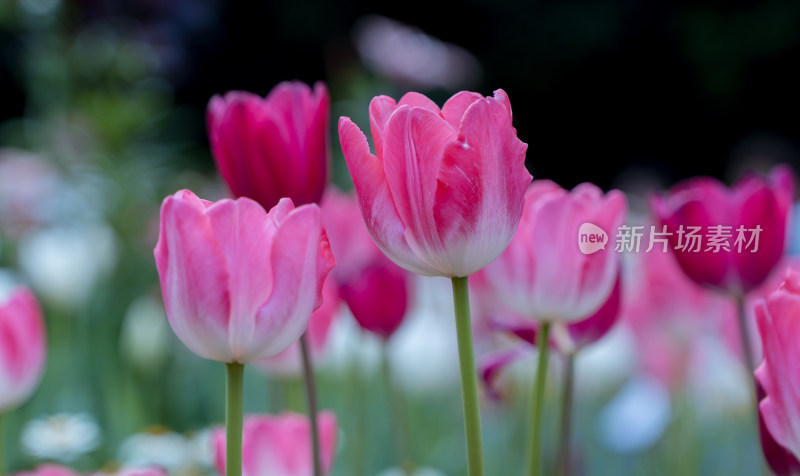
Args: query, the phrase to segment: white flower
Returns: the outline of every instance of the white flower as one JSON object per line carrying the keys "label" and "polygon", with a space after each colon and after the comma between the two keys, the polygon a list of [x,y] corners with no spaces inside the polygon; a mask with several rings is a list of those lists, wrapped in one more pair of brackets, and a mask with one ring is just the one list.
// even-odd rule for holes
{"label": "white flower", "polygon": [[27,453],[39,459],[53,460],[68,463],[93,450],[99,445],[101,433],[99,427],[92,416],[86,413],[71,414],[63,413],[28,422],[22,430],[22,445]]}
{"label": "white flower", "polygon": [[421,396],[441,393],[454,388],[458,385],[459,373],[458,354],[452,295],[448,279],[419,277],[417,285],[418,306],[407,315],[406,321],[389,342],[390,366],[392,377],[400,389]]}
{"label": "white flower", "polygon": [[150,433],[145,432],[132,435],[123,442],[119,450],[119,459],[127,466],[147,466],[154,465],[163,467],[171,471],[176,471],[190,463],[190,444],[186,437],[174,432]]}
{"label": "white flower", "polygon": [[46,229],[26,236],[21,243],[19,253],[20,266],[36,291],[40,292],[45,298],[65,306],[72,307],[79,305],[88,297],[101,276],[110,270],[116,262],[116,246],[114,232],[106,225],[98,223],[71,228],[56,228]]}
{"label": "white flower", "polygon": [[166,315],[162,301],[149,296],[144,296],[132,301],[126,312],[120,337],[121,351],[128,360],[143,369],[151,369],[160,365],[165,358],[169,349],[170,332]]}
{"label": "white flower", "polygon": [[648,449],[660,439],[669,424],[671,417],[671,408],[669,392],[659,380],[646,376],[639,376],[631,379],[602,411],[598,421],[598,435],[603,444],[613,451],[619,453],[633,453]]}

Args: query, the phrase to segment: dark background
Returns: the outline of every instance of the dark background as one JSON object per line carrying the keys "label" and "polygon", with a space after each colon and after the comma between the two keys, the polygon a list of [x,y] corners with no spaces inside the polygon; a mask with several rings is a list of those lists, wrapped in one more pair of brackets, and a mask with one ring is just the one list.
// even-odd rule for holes
{"label": "dark background", "polygon": [[[707,174],[731,180],[739,163],[757,156],[772,161],[795,161],[800,135],[797,118],[800,107],[800,2],[790,0],[678,2],[656,1],[468,1],[447,5],[421,1],[387,2],[235,2],[186,0],[121,2],[85,0],[65,4],[68,13],[60,18],[65,28],[79,29],[95,23],[122,18],[140,35],[157,46],[168,60],[160,72],[174,90],[175,104],[192,110],[181,131],[205,148],[204,108],[211,95],[237,88],[265,94],[281,79],[328,80],[359,60],[351,41],[352,24],[366,13],[377,13],[418,27],[441,40],[462,46],[476,55],[484,69],[479,92],[487,95],[500,86],[508,92],[515,112],[514,121],[521,139],[529,144],[528,165],[536,177],[553,179],[566,186],[589,180],[605,187],[614,186],[621,174],[644,170],[655,173],[666,184],[690,175]],[[22,115],[26,109],[26,94],[14,69],[23,51],[15,34],[3,32],[4,48],[0,83],[4,98],[0,106],[0,121]],[[425,91],[441,101],[452,91]],[[211,166],[210,156],[197,157],[201,167]],[[333,101],[344,100],[332,86]]]}

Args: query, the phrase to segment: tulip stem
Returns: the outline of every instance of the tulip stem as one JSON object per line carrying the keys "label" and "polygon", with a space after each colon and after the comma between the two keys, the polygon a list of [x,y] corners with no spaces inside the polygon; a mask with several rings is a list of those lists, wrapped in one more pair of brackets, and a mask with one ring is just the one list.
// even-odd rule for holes
{"label": "tulip stem", "polygon": [[468,289],[468,277],[453,277],[452,282],[461,378],[463,408],[465,424],[468,471],[468,476],[484,476],[483,466],[482,438],[477,386],[477,377],[474,359]]}
{"label": "tulip stem", "polygon": [[561,430],[558,455],[559,459],[559,470],[558,474],[561,476],[568,476],[570,472],[569,466],[570,460],[570,443],[572,414],[574,379],[574,364],[575,356],[574,352],[570,352],[565,357],[565,368],[564,385],[562,393],[561,422]]}
{"label": "tulip stem", "polygon": [[529,474],[532,476],[538,476],[542,474],[541,441],[541,420],[548,365],[549,347],[549,338],[551,323],[545,322],[540,326],[537,338],[538,360],[536,377],[531,398],[532,409],[531,413],[530,446],[530,455]]}
{"label": "tulip stem", "polygon": [[243,427],[243,375],[244,365],[235,362],[226,364],[227,369],[226,404],[226,476],[242,476],[242,449]]}
{"label": "tulip stem", "polygon": [[3,415],[4,414],[0,413],[0,474],[6,474],[6,470],[4,456],[4,444],[5,442],[3,432]]}
{"label": "tulip stem", "polygon": [[302,357],[303,372],[307,397],[308,411],[310,424],[312,444],[312,455],[314,472],[314,476],[322,476],[320,459],[319,434],[317,418],[317,402],[314,376],[307,338],[307,334],[305,332],[300,338],[300,345]]}

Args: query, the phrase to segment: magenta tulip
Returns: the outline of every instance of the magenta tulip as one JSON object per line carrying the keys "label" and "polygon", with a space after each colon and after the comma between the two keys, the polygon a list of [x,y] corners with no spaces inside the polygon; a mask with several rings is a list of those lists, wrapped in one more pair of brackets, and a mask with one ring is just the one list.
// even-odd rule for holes
{"label": "magenta tulip", "polygon": [[[307,416],[291,413],[285,413],[279,416],[265,415],[252,415],[245,418],[243,444],[243,476],[313,476],[311,440],[309,420]],[[318,414],[318,423],[320,431],[321,463],[324,474],[330,474],[336,452],[338,429],[336,417],[332,412],[324,411]],[[224,475],[225,461],[225,435],[223,429],[216,429],[213,436],[216,454],[216,467]]]}
{"label": "magenta tulip", "polygon": [[796,460],[800,457],[800,270],[790,270],[783,284],[765,300],[758,303],[756,309],[756,317],[763,348],[763,360],[755,373],[756,378],[764,392],[765,396],[759,404],[759,411],[766,429],[777,444],[793,455]]}
{"label": "magenta tulip", "polygon": [[295,207],[290,199],[283,199],[268,213],[257,203],[249,199],[225,200],[213,203],[200,199],[185,189],[164,200],[161,210],[160,233],[155,255],[165,305],[170,325],[184,344],[201,357],[228,363],[249,363],[275,355],[297,340],[306,329],[312,311],[322,303],[322,283],[335,264],[322,226],[319,207],[314,204]]}
{"label": "magenta tulip", "polygon": [[41,310],[34,294],[26,288],[20,287],[14,289],[6,302],[0,302],[0,413],[10,410],[26,400],[34,390],[40,381],[44,367],[46,348],[46,334]]}
{"label": "magenta tulip", "polygon": [[275,206],[281,198],[289,197],[298,205],[320,201],[328,179],[329,145],[328,131],[329,111],[329,95],[323,82],[315,83],[313,91],[305,84],[298,82],[283,82],[276,86],[266,98],[242,91],[227,92],[224,97],[214,96],[208,104],[207,123],[211,147],[218,169],[235,197],[247,197],[259,202],[266,210]]}
{"label": "magenta tulip", "polygon": [[[748,176],[731,188],[712,178],[704,177],[691,179],[673,188],[666,196],[652,198],[652,208],[660,224],[666,226],[671,246],[682,269],[694,282],[728,292],[740,294],[750,291],[765,281],[784,254],[790,209],[794,198],[795,180],[790,168],[781,166],[774,169],[769,177]],[[723,247],[716,246],[710,236],[727,244]],[[694,233],[699,239],[688,238],[693,227],[700,227]]]}
{"label": "magenta tulip", "polygon": [[331,188],[324,198],[322,203],[323,221],[331,243],[331,249],[340,265],[333,271],[332,276],[339,286],[339,294],[348,306],[359,325],[364,329],[386,339],[390,338],[403,322],[410,301],[413,276],[395,264],[382,253],[373,242],[365,225],[355,196]]}
{"label": "magenta tulip", "polygon": [[486,284],[506,306],[525,317],[541,322],[573,322],[591,316],[607,300],[613,289],[620,270],[620,255],[610,248],[591,254],[583,254],[577,246],[580,225],[590,222],[610,234],[623,223],[626,215],[626,199],[620,191],[612,191],[605,195],[595,185],[584,183],[569,192],[552,182],[536,180],[525,195],[525,206],[517,233],[503,254],[479,274]]}
{"label": "magenta tulip", "polygon": [[370,103],[370,122],[375,154],[371,153],[364,133],[348,118],[342,117],[339,122],[339,135],[344,155],[351,173],[366,226],[378,247],[399,266],[416,273],[429,276],[465,277],[484,267],[498,256],[511,240],[522,212],[524,192],[531,179],[524,165],[527,145],[519,140],[513,127],[510,102],[504,91],[498,89],[493,97],[483,98],[480,94],[463,91],[450,98],[441,109],[424,95],[409,92],[398,101],[386,96],[378,96]]}

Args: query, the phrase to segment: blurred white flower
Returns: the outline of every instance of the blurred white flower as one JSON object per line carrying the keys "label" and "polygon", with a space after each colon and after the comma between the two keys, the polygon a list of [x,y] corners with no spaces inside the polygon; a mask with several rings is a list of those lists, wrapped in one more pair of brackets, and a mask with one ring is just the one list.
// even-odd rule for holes
{"label": "blurred white flower", "polygon": [[68,307],[74,307],[84,302],[100,278],[116,264],[116,245],[114,233],[107,225],[97,223],[71,228],[54,228],[42,230],[26,236],[21,242],[19,253],[20,266],[36,291],[46,299]]}
{"label": "blurred white flower", "polygon": [[341,315],[336,317],[333,321],[328,339],[326,358],[320,362],[320,369],[343,375],[356,368],[366,377],[373,375],[380,369],[381,359],[381,341],[373,334],[362,330],[358,325],[347,307],[342,305],[340,309]]}
{"label": "blurred white flower", "polygon": [[631,379],[606,406],[602,411],[598,420],[598,438],[604,446],[617,453],[631,453],[646,450],[656,443],[664,433],[671,418],[671,407],[668,389],[659,380],[646,376],[638,376]]}
{"label": "blurred white flower", "polygon": [[634,335],[626,325],[618,323],[605,337],[578,352],[575,365],[575,377],[576,393],[590,397],[618,387],[633,373],[636,360],[636,344]]}
{"label": "blurred white flower", "polygon": [[444,279],[419,277],[416,295],[418,299],[418,306],[408,314],[406,321],[389,342],[389,351],[392,377],[399,388],[418,395],[427,395],[439,393],[457,387],[459,376],[458,354],[451,287],[449,281]]}
{"label": "blurred white flower", "polygon": [[189,438],[189,457],[194,466],[205,468],[213,468],[215,463],[214,444],[212,436],[212,432],[209,428],[198,432]]}
{"label": "blurred white flower", "polygon": [[479,83],[483,71],[476,57],[462,47],[443,42],[422,32],[418,29],[381,16],[369,15],[360,19],[354,28],[354,39],[357,51],[366,65],[375,71],[401,84],[422,89],[431,89],[439,87],[450,90],[464,89]]}
{"label": "blurred white flower", "polygon": [[697,419],[706,420],[725,418],[728,412],[752,412],[752,397],[749,391],[752,377],[747,375],[741,362],[717,336],[704,335],[700,337],[701,343],[695,346],[695,351],[691,357],[693,364],[689,366],[689,382],[691,395],[696,408]]}
{"label": "blurred white flower", "polygon": [[119,448],[119,457],[125,466],[149,466],[154,465],[162,467],[176,474],[190,466],[192,462],[191,457],[191,449],[189,440],[184,436],[174,432],[146,432],[135,434],[127,438]]}
{"label": "blurred white flower", "polygon": [[71,462],[95,449],[99,445],[101,433],[99,427],[93,417],[87,413],[80,413],[74,414],[62,413],[30,421],[24,426],[21,439],[23,447],[27,453],[38,459],[52,460],[67,463]]}
{"label": "blurred white flower", "polygon": [[133,301],[128,308],[124,317],[120,338],[120,347],[123,354],[128,360],[141,369],[148,370],[158,367],[165,360],[169,347],[170,333],[167,318],[162,301],[149,296],[143,296]]}

